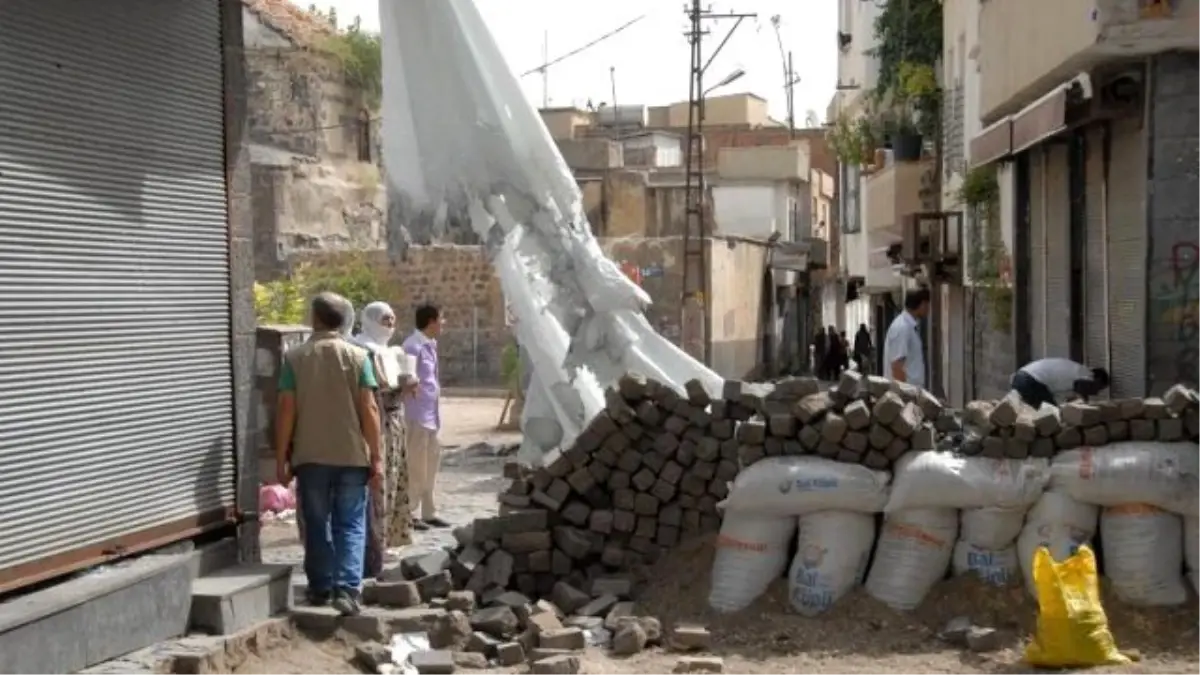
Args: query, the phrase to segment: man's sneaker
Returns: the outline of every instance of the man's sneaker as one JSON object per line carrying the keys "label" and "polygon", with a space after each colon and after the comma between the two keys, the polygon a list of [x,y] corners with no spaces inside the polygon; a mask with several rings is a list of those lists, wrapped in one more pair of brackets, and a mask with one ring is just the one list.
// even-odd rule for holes
{"label": "man's sneaker", "polygon": [[427,531],[431,528],[427,523],[421,520],[415,519],[412,522],[412,526],[415,531]]}
{"label": "man's sneaker", "polygon": [[306,599],[308,604],[315,607],[323,607],[330,603],[331,593],[327,591],[314,591],[310,589],[306,593]]}
{"label": "man's sneaker", "polygon": [[332,602],[332,606],[340,615],[345,617],[359,615],[362,610],[359,602],[357,593],[339,588],[334,594]]}
{"label": "man's sneaker", "polygon": [[423,522],[427,525],[434,528],[447,528],[451,526],[449,522],[437,517],[423,518]]}

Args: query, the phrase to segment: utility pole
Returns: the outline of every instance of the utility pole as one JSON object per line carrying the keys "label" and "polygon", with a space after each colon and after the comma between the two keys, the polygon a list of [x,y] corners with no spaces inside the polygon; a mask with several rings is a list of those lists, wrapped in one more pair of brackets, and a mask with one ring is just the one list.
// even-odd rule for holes
{"label": "utility pole", "polygon": [[[683,8],[689,20],[689,30],[685,34],[690,45],[689,94],[685,155],[685,196],[686,212],[683,236],[683,294],[680,312],[680,327],[686,331],[688,305],[698,306],[703,316],[703,362],[711,366],[711,313],[703,307],[707,301],[709,261],[706,246],[709,234],[705,214],[706,196],[704,168],[703,128],[705,91],[703,82],[706,70],[743,21],[758,16],[752,13],[736,13],[718,14],[702,7],[701,0],[693,0]],[[706,22],[732,19],[736,21],[706,61],[702,48],[703,38],[710,33],[705,27]]]}
{"label": "utility pole", "polygon": [[610,80],[612,101],[612,105],[614,113],[614,123],[618,126],[620,125],[620,121],[617,116],[617,89],[615,77],[615,66],[610,66]]}

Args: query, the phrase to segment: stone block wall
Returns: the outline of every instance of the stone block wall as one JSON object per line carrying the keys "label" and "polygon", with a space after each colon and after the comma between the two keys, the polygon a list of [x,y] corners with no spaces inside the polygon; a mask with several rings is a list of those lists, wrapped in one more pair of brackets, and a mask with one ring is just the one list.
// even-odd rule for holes
{"label": "stone block wall", "polygon": [[968,288],[966,292],[968,324],[965,343],[968,387],[966,393],[966,400],[1000,398],[1010,390],[1010,378],[1017,368],[1014,336],[1011,331],[997,326],[983,291]]}

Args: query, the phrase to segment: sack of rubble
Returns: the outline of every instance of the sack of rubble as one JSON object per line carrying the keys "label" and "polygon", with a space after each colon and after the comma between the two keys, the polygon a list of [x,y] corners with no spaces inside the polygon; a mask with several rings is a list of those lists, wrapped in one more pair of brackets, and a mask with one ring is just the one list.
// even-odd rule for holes
{"label": "sack of rubble", "polygon": [[944,578],[949,565],[958,528],[958,514],[953,508],[933,508],[890,512],[886,515],[874,555],[874,560],[866,579],[865,588],[870,595],[896,610],[905,611],[915,609],[936,583]]}
{"label": "sack of rubble", "polygon": [[1012,545],[1020,533],[1025,521],[1026,508],[1012,508],[988,507],[963,510],[960,515],[960,539],[974,546],[984,549],[1001,549]]}
{"label": "sack of rubble", "polygon": [[1185,518],[1183,523],[1184,531],[1184,553],[1186,565],[1188,572],[1188,578],[1195,591],[1200,591],[1200,586],[1197,586],[1197,570],[1200,563],[1200,518]]}
{"label": "sack of rubble", "polygon": [[825,611],[861,582],[874,544],[876,524],[874,515],[845,511],[820,511],[798,517],[799,531],[797,549],[789,570],[789,595],[792,607],[803,616],[813,617]]}
{"label": "sack of rubble", "polygon": [[721,612],[736,612],[748,606],[765,591],[772,581],[781,576],[786,567],[790,544],[796,529],[796,518],[726,512],[717,540],[709,601],[710,607]]}
{"label": "sack of rubble", "polygon": [[962,509],[988,507],[1018,508],[1030,506],[1044,490],[1049,478],[1049,461],[1044,459],[1013,460],[961,455],[934,451],[922,451],[905,454],[896,464],[890,498],[885,508],[887,512],[919,508],[951,508]]}
{"label": "sack of rubble", "polygon": [[1077,500],[1101,506],[1118,506],[1130,503],[1149,504],[1180,515],[1194,517],[1200,515],[1200,459],[1196,443],[1182,442],[1177,443],[1131,441],[1113,443],[1097,448],[1088,447],[1062,452],[1054,458],[1051,468],[1051,486],[1066,492]]}
{"label": "sack of rubble", "polygon": [[873,470],[862,465],[837,462],[824,458],[805,456],[766,457],[741,471],[734,480],[729,496],[719,505],[726,511],[793,517],[820,510],[842,510],[869,513],[878,513],[886,502],[890,475],[886,472]]}
{"label": "sack of rubble", "polygon": [[1100,531],[1103,550],[1104,572],[1117,596],[1130,604],[1147,606],[1183,605],[1188,596],[1181,572],[1183,560],[1183,537],[1181,517],[1153,506],[1142,504],[1127,504],[1120,506],[1103,508],[1100,517]]}
{"label": "sack of rubble", "polygon": [[1096,532],[1099,514],[1098,507],[1078,501],[1065,493],[1051,490],[1044,493],[1029,511],[1024,525],[1017,539],[1017,550],[1020,565],[1028,591],[1036,597],[1038,589],[1033,577],[1035,554],[1039,548],[1046,547],[1054,562],[1064,562],[1082,546],[1090,543]]}
{"label": "sack of rubble", "polygon": [[1011,543],[1003,548],[993,549],[980,547],[961,539],[955,545],[952,558],[951,570],[956,577],[973,574],[990,585],[1005,586],[1019,579],[1021,574],[1016,546]]}

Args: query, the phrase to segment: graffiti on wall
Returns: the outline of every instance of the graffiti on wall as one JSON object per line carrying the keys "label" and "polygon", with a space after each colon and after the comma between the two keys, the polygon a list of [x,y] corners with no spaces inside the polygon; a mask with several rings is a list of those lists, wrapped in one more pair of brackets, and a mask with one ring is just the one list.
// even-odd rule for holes
{"label": "graffiti on wall", "polygon": [[1175,344],[1172,356],[1177,382],[1196,383],[1200,367],[1200,352],[1197,347],[1200,334],[1200,265],[1200,249],[1196,242],[1176,242],[1172,247],[1165,274],[1161,275],[1157,286],[1154,299],[1156,317],[1162,324],[1173,327],[1172,340]]}

